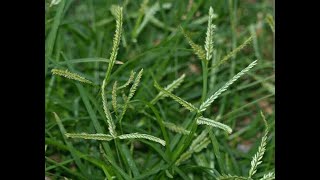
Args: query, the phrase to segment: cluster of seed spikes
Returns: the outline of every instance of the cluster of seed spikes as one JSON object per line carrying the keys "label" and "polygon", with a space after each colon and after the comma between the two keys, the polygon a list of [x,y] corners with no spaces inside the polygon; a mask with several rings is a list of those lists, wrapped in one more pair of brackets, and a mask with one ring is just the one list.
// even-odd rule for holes
{"label": "cluster of seed spikes", "polygon": [[[261,143],[256,153],[253,157],[251,163],[251,167],[248,174],[248,177],[232,175],[228,174],[229,175],[223,175],[218,177],[217,179],[220,180],[250,180],[254,179],[251,177],[256,173],[258,165],[259,165],[262,163],[262,159],[266,149],[268,130],[269,132],[269,127],[267,122],[263,113],[261,111],[261,116],[264,122],[266,127],[265,132],[262,138]],[[264,176],[258,180],[270,180],[275,179],[275,175],[274,172],[270,172],[265,174],[264,175]]]}
{"label": "cluster of seed spikes", "polygon": [[[112,69],[116,61],[117,54],[119,47],[122,31],[122,7],[117,6],[113,6],[112,13],[115,17],[116,21],[116,29],[114,37],[112,50],[107,71],[101,87],[101,93],[103,108],[107,121],[109,134],[103,134],[99,133],[95,134],[81,133],[65,133],[66,136],[70,138],[92,139],[94,140],[109,141],[117,139],[145,139],[156,142],[166,147],[166,141],[148,134],[135,133],[123,134],[121,122],[125,114],[129,103],[136,91],[143,73],[142,68],[135,77],[136,72],[132,71],[128,80],[125,84],[119,86],[117,81],[114,82],[112,89],[112,107],[115,113],[116,119],[120,127],[121,135],[118,135],[112,115],[109,110],[105,90],[108,84]],[[175,165],[178,166],[191,157],[194,152],[199,152],[208,146],[210,141],[207,135],[214,128],[218,128],[228,133],[232,133],[232,129],[227,125],[212,119],[207,118],[203,116],[203,112],[231,85],[257,64],[257,59],[235,75],[213,94],[201,103],[199,107],[192,104],[173,94],[173,90],[179,87],[184,80],[185,73],[164,88],[155,81],[153,86],[160,92],[149,103],[153,105],[165,97],[169,97],[180,104],[191,112],[195,113],[195,117],[193,121],[195,126],[200,125],[207,125],[208,127],[198,135],[193,131],[194,127],[187,129],[170,122],[162,122],[165,127],[174,132],[193,137],[197,137],[191,143],[188,149],[179,153],[174,160]],[[209,8],[209,16],[205,42],[204,47],[193,42],[189,34],[181,26],[180,28],[194,52],[198,56],[200,60],[207,64],[212,58],[214,47],[213,37],[216,26],[212,23],[214,15],[212,7]],[[262,113],[260,113],[266,125],[266,130],[259,147],[258,151],[254,156],[251,162],[251,168],[247,177],[233,175],[227,174],[217,175],[217,180],[229,180],[246,179],[250,180],[256,172],[258,165],[262,163],[262,158],[266,149],[268,129],[268,125]],[[53,69],[51,73],[84,83],[93,84],[92,82],[77,74],[67,71],[57,69]],[[214,68],[224,63],[252,41],[252,37],[250,37],[242,44],[236,48],[219,61],[212,65]],[[118,113],[119,107],[117,101],[117,91],[127,87],[132,84],[122,106],[122,110]],[[275,173],[271,172],[264,175],[260,180],[268,180],[275,179]],[[168,170],[166,170],[167,177],[172,177]]]}
{"label": "cluster of seed spikes", "polygon": [[[117,135],[116,128],[113,118],[110,112],[108,107],[105,89],[109,81],[112,69],[115,64],[120,42],[122,31],[122,24],[123,18],[122,7],[117,6],[113,6],[112,13],[115,17],[116,21],[116,29],[115,34],[113,40],[113,44],[112,51],[110,56],[108,68],[104,79],[101,88],[101,92],[103,108],[107,121],[108,125],[108,129],[110,134],[105,134],[97,133],[99,134],[77,133],[66,133],[65,135],[70,138],[74,138],[91,139],[96,140],[109,141],[115,139],[145,139],[156,142],[164,146],[166,145],[165,141],[161,139],[148,134],[134,133],[127,134]],[[122,132],[121,123],[127,109],[129,103],[136,91],[143,73],[143,69],[142,68],[134,80],[134,75],[137,73],[132,70],[129,80],[123,85],[117,88],[117,82],[116,80],[113,86],[112,97],[112,105],[114,110],[118,115],[118,108],[116,98],[116,94],[117,90],[122,89],[126,87],[132,83],[128,96],[127,96],[121,112],[120,116],[116,116]],[[77,74],[57,69],[53,69],[52,72],[55,75],[59,75],[71,79],[76,80],[80,82],[92,84],[92,82],[84,78]]]}

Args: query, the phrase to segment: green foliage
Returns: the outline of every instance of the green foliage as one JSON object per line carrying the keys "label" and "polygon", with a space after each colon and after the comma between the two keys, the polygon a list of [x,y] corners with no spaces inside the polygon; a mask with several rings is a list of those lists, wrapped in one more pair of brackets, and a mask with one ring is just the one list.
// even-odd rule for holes
{"label": "green foliage", "polygon": [[[46,69],[54,69],[52,74],[46,74],[45,157],[45,167],[46,178],[53,179],[216,179],[241,179],[264,180],[275,179],[274,168],[274,92],[272,88],[274,81],[272,44],[274,25],[271,6],[268,0],[254,3],[243,1],[217,1],[212,4],[206,1],[192,1],[185,3],[174,1],[166,2],[145,0],[116,2],[121,6],[101,1],[61,1],[47,1],[45,14],[46,32]],[[268,131],[261,135],[263,124],[256,112],[261,109],[265,113],[268,126]],[[72,83],[56,76],[66,76],[76,82]],[[260,59],[257,64],[251,59]],[[184,110],[180,105],[189,110]]]}

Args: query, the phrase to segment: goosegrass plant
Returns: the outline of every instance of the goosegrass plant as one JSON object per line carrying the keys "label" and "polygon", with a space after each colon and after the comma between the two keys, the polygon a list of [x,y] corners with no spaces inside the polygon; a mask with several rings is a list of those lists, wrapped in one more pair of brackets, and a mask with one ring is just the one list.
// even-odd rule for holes
{"label": "goosegrass plant", "polygon": [[[230,139],[237,137],[246,130],[231,128],[236,126],[229,121],[222,121],[235,112],[240,110],[236,109],[221,117],[222,111],[214,115],[211,108],[221,96],[227,93],[232,93],[231,88],[251,71],[262,60],[253,60],[229,79],[218,86],[214,86],[217,70],[225,65],[246,47],[249,46],[254,37],[252,35],[220,59],[217,53],[216,35],[218,28],[213,22],[216,15],[212,7],[209,8],[208,16],[205,16],[207,21],[206,35],[203,45],[198,44],[192,40],[192,34],[182,25],[176,28],[174,37],[182,34],[201,64],[201,75],[202,87],[198,99],[194,98],[190,101],[175,93],[178,89],[187,88],[185,81],[188,77],[185,72],[163,87],[161,86],[163,77],[157,77],[155,72],[145,67],[137,71],[133,70],[141,67],[129,66],[130,62],[123,62],[117,58],[121,48],[121,40],[125,39],[123,23],[126,6],[111,5],[111,12],[115,20],[115,31],[109,59],[101,58],[84,58],[71,60],[62,52],[58,52],[58,57],[62,57],[63,62],[55,62],[49,58],[53,52],[51,48],[47,51],[51,54],[46,57],[46,61],[52,61],[52,78],[59,76],[72,80],[80,94],[81,99],[87,112],[88,117],[81,117],[78,111],[74,112],[76,118],[91,119],[93,127],[85,129],[79,128],[66,130],[67,120],[60,120],[63,115],[56,111],[53,115],[63,138],[63,142],[56,141],[51,134],[47,132],[50,138],[46,138],[46,147],[54,146],[71,153],[72,158],[61,163],[57,163],[49,158],[45,159],[54,165],[46,167],[46,172],[59,167],[69,175],[77,179],[200,179],[275,179],[274,171],[259,172],[258,165],[263,166],[262,162],[267,147],[268,135],[270,128],[262,112],[261,117],[265,123],[266,129],[256,152],[252,158],[247,174],[243,171],[231,170],[230,163],[235,164],[235,159],[225,141],[220,140],[221,136]],[[149,8],[147,0],[142,2],[135,26],[131,34],[132,43],[137,44],[139,35],[146,27],[148,22],[155,22],[170,33],[173,28],[169,28],[154,16],[156,12],[171,8],[173,4],[156,3]],[[85,62],[108,63],[102,80],[86,75],[76,70],[72,65]],[[185,113],[185,119],[182,123],[173,119],[168,118],[170,114],[181,111]],[[84,151],[80,144],[89,142],[96,146],[92,146],[94,154]],[[150,91],[158,92],[151,96],[146,95],[135,98],[142,87],[147,95]],[[131,73],[125,78],[118,79],[119,73],[123,69]],[[70,170],[64,165],[73,162],[80,172]],[[62,0],[61,2],[52,2],[50,6],[65,6],[66,1]],[[175,108],[164,111],[165,101]],[[153,84],[154,89],[144,89],[149,84]],[[79,108],[79,99],[73,105]],[[173,103],[180,104],[185,110],[180,108]],[[88,168],[88,163],[92,164],[95,168]],[[271,27],[270,14],[267,19]],[[144,156],[143,150],[147,150],[148,154]],[[254,121],[250,128],[259,122]],[[51,79],[52,82],[63,79]],[[61,68],[64,64],[68,68]],[[98,93],[92,95],[90,91]],[[57,16],[61,21],[61,15]],[[115,64],[119,68],[114,68]],[[151,130],[156,128],[158,131]]]}

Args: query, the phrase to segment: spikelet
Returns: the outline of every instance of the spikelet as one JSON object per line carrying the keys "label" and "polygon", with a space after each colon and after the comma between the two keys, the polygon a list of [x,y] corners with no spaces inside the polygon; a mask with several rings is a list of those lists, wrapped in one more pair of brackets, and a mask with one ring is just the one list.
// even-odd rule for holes
{"label": "spikelet", "polygon": [[266,174],[261,178],[258,180],[271,180],[275,179],[275,175],[274,172],[270,172]]}
{"label": "spikelet", "polygon": [[250,180],[246,177],[241,176],[233,175],[227,174],[229,175],[224,174],[222,175],[218,177],[217,176],[217,180]]}
{"label": "spikelet", "polygon": [[252,34],[248,39],[247,39],[240,45],[232,51],[222,58],[223,59],[219,61],[212,66],[212,68],[215,68],[219,66],[224,63],[237,53],[243,49],[245,47],[252,42],[253,38]]}
{"label": "spikelet", "polygon": [[[178,79],[174,80],[171,84],[167,85],[164,89],[171,93],[174,89],[178,88],[184,80],[185,76],[185,74],[182,74]],[[169,96],[165,94],[161,91],[160,91],[156,97],[151,101],[151,104],[154,104],[159,100],[163,98]]]}
{"label": "spikelet", "polygon": [[206,53],[204,49],[203,50],[202,46],[198,45],[199,44],[194,43],[190,37],[190,36],[180,25],[180,29],[182,33],[183,33],[189,44],[192,48],[194,52],[198,57],[200,60],[204,60],[205,62],[206,58]]}
{"label": "spikelet", "polygon": [[205,137],[207,138],[203,138],[205,139],[199,143],[199,144],[194,147],[193,151],[196,152],[200,152],[200,151],[208,146],[209,143],[210,145],[210,141],[209,138]]}
{"label": "spikelet", "polygon": [[116,22],[116,29],[115,34],[113,40],[113,44],[111,54],[109,59],[110,61],[108,65],[108,67],[105,78],[107,82],[108,82],[111,71],[115,63],[119,47],[122,31],[122,25],[123,19],[122,14],[123,8],[119,6],[112,6],[111,11],[114,16],[115,16]]}
{"label": "spikelet", "polygon": [[201,132],[201,134],[196,137],[192,142],[190,146],[190,149],[195,149],[195,148],[199,143],[205,139],[210,129],[208,128],[207,128]]}
{"label": "spikelet", "polygon": [[75,80],[80,82],[89,84],[93,85],[93,82],[75,73],[73,73],[67,70],[53,69],[51,71],[53,75],[57,75],[70,79]]}
{"label": "spikelet", "polygon": [[177,161],[175,163],[176,166],[178,166],[183,162],[191,158],[193,152],[188,150],[189,151],[187,151],[181,155]]}
{"label": "spikelet", "polygon": [[200,151],[208,146],[209,143],[210,145],[210,141],[206,136],[209,130],[210,129],[205,129],[201,134],[194,139],[191,145],[187,151],[180,156],[178,160],[177,160],[175,164],[178,166],[179,165],[183,162],[187,160],[191,157],[194,152],[200,152]]}
{"label": "spikelet", "polygon": [[212,21],[214,17],[214,15],[212,7],[210,7],[209,12],[208,26],[207,28],[205,44],[206,55],[206,59],[207,61],[211,60],[213,51],[213,37],[214,31],[216,27],[216,26],[212,24]]}
{"label": "spikelet", "polygon": [[192,112],[194,111],[198,112],[198,109],[195,107],[190,103],[173,94],[166,90],[161,87],[160,86],[155,80],[154,85],[158,90],[162,92],[166,95],[167,95],[173,99],[177,102],[179,103],[187,109]]}
{"label": "spikelet", "polygon": [[262,138],[261,143],[256,154],[253,157],[251,163],[251,167],[249,171],[249,178],[250,178],[255,174],[257,170],[257,166],[262,163],[262,159],[266,149],[267,139],[267,137],[269,129],[267,122],[262,112],[261,113],[262,118],[265,123],[266,127],[265,132]]}
{"label": "spikelet", "polygon": [[275,25],[273,17],[271,14],[269,14],[266,16],[266,20],[270,27],[273,33],[275,32]]}
{"label": "spikelet", "polygon": [[134,95],[136,90],[138,86],[143,73],[143,69],[141,69],[138,74],[134,81],[132,86],[131,87],[129,91],[129,93],[128,97],[125,97],[125,101],[121,115],[119,119],[120,123],[121,122],[124,115],[127,109],[127,107],[129,103],[129,102]]}
{"label": "spikelet", "polygon": [[199,117],[197,120],[197,124],[200,124],[198,125],[203,124],[208,125],[210,126],[219,128],[224,130],[230,134],[231,132],[232,134],[232,129],[228,126],[226,125],[211,119],[206,118],[202,117]]}
{"label": "spikelet", "polygon": [[165,144],[167,143],[163,140],[159,138],[155,137],[151,135],[145,134],[135,133],[132,133],[128,134],[123,134],[117,137],[120,139],[145,139],[153,141],[158,143],[162,145],[163,146],[167,145]]}
{"label": "spikelet", "polygon": [[52,0],[49,6],[50,7],[54,5],[58,5],[61,1],[62,0]]}
{"label": "spikelet", "polygon": [[114,138],[110,135],[106,134],[95,134],[79,133],[66,133],[65,136],[69,138],[74,138],[87,139],[98,140],[105,141],[109,141],[113,139]]}
{"label": "spikelet", "polygon": [[112,105],[115,113],[117,114],[117,81],[115,81],[113,86],[112,93]]}
{"label": "spikelet", "polygon": [[227,88],[231,85],[242,76],[257,64],[257,60],[255,60],[248,66],[237,74],[222,87],[211,96],[204,102],[201,104],[200,108],[199,108],[201,112],[205,111],[208,106],[210,106],[213,101],[218,98],[220,94],[227,90]]}
{"label": "spikelet", "polygon": [[177,133],[187,135],[191,132],[190,131],[183,128],[183,127],[173,124],[175,123],[167,122],[163,122],[164,126],[170,130]]}
{"label": "spikelet", "polygon": [[131,70],[130,76],[127,82],[123,85],[117,88],[117,90],[123,89],[124,88],[128,86],[133,80],[136,72],[132,71]]}
{"label": "spikelet", "polygon": [[114,138],[118,136],[117,135],[115,129],[116,127],[114,123],[110,112],[108,108],[107,100],[105,92],[106,80],[106,78],[103,82],[101,91],[103,106],[104,112],[107,119],[108,127],[109,132]]}
{"label": "spikelet", "polygon": [[133,97],[138,86],[143,73],[143,69],[141,69],[138,74],[137,77],[136,77],[134,82],[130,89],[128,97],[129,102],[132,97]]}

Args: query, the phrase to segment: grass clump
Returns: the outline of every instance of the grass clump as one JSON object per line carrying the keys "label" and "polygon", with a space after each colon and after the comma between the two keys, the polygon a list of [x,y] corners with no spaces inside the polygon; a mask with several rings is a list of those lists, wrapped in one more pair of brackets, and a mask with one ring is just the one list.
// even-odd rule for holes
{"label": "grass clump", "polygon": [[[124,2],[121,6],[110,4],[110,16],[106,16],[105,7],[102,1],[88,1],[77,4],[70,1],[61,0],[49,2],[46,17],[48,36],[46,43],[46,68],[50,68],[52,73],[46,75],[46,161],[46,177],[54,179],[68,178],[75,179],[259,179],[275,179],[273,152],[274,119],[272,105],[272,78],[269,74],[272,64],[261,50],[261,41],[271,37],[274,30],[274,22],[268,11],[264,22],[267,26],[265,31],[271,31],[271,35],[265,34],[259,36],[258,31],[252,31],[254,24],[240,34],[235,31],[236,25],[241,23],[232,15],[246,6],[237,7],[238,3],[217,3],[214,9],[210,3],[190,1],[187,7],[182,4],[174,2],[161,3],[148,1]],[[261,108],[267,115],[260,113],[266,127],[261,142],[257,142],[261,129],[261,122],[257,115]],[[225,21],[226,13],[224,9],[230,10],[232,29]],[[104,58],[106,49],[110,51],[109,59]],[[236,41],[240,37],[245,40],[238,46]],[[108,39],[108,35],[114,32],[113,42]],[[243,141],[250,141],[250,147],[244,145]],[[184,49],[185,43],[189,43],[190,49]],[[201,34],[206,36],[200,44]],[[70,79],[69,83],[59,77]],[[250,44],[253,40],[255,44],[252,49]],[[247,32],[252,33],[248,38]],[[69,22],[76,19],[75,23]]]}

